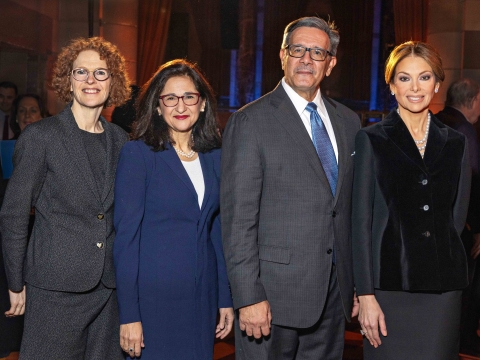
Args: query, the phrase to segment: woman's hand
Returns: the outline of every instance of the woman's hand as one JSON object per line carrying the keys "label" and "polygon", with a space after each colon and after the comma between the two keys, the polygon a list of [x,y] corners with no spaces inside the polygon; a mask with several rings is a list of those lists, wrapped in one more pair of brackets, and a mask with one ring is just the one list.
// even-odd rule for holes
{"label": "woman's hand", "polygon": [[379,328],[382,335],[387,337],[387,331],[385,317],[374,295],[363,295],[358,297],[360,306],[358,319],[365,337],[369,340],[370,344],[376,348],[381,345],[381,341],[379,332]]}
{"label": "woman's hand", "polygon": [[216,338],[224,339],[230,332],[232,329],[234,318],[234,313],[233,308],[220,308],[219,311],[220,317],[219,322],[216,328]]}
{"label": "woman's hand", "polygon": [[10,290],[9,291],[9,296],[10,300],[11,308],[5,312],[5,316],[8,317],[14,317],[22,315],[25,313],[26,297],[26,292],[25,285],[22,290],[23,291],[18,292],[14,292]]}
{"label": "woman's hand", "polygon": [[141,322],[134,322],[120,325],[120,346],[131,358],[136,357],[140,357],[142,349],[145,347],[144,342],[142,325]]}

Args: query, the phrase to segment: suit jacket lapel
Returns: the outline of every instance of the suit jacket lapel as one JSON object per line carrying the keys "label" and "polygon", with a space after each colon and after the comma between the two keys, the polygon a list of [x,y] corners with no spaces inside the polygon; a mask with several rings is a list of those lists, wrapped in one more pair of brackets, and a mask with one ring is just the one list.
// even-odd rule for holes
{"label": "suit jacket lapel", "polygon": [[434,115],[431,115],[431,121],[427,143],[424,156],[424,162],[427,169],[431,168],[443,149],[448,139],[448,131],[444,124],[440,120],[436,119]]}
{"label": "suit jacket lapel", "polygon": [[339,114],[337,113],[335,105],[327,98],[322,96],[323,100],[331,122],[334,132],[337,145],[338,153],[338,178],[337,182],[335,199],[334,204],[338,200],[347,166],[348,158],[350,155],[348,152],[348,147],[346,141],[346,131],[344,122]]}
{"label": "suit jacket lapel", "polygon": [[175,151],[171,145],[167,145],[166,150],[157,153],[160,157],[171,169],[180,179],[184,184],[193,194],[198,201],[198,197],[195,189],[187,173],[178,156]]}
{"label": "suit jacket lapel", "polygon": [[84,144],[80,135],[80,131],[71,110],[71,106],[67,106],[58,116],[61,120],[64,126],[65,134],[63,140],[66,148],[77,167],[84,178],[86,183],[98,200],[101,201],[101,197],[95,181],[95,179],[89,163],[88,156]]}
{"label": "suit jacket lapel", "polygon": [[114,135],[109,123],[101,116],[100,120],[104,129],[106,137],[107,148],[106,149],[106,159],[105,180],[103,189],[102,194],[102,203],[106,199],[113,187],[115,176],[118,159],[118,154],[120,153],[121,147],[124,143],[117,143],[114,138]]}
{"label": "suit jacket lapel", "polygon": [[209,197],[212,191],[213,186],[215,186],[214,182],[215,176],[213,165],[213,161],[211,157],[207,154],[199,153],[199,156],[202,168],[205,186],[205,191],[203,200],[201,208],[201,211],[203,211],[209,199]]}
{"label": "suit jacket lapel", "polygon": [[272,93],[271,103],[276,109],[273,113],[278,122],[286,129],[287,133],[289,133],[297,147],[304,153],[306,158],[314,170],[317,175],[324,184],[330,188],[328,180],[322,166],[319,158],[312,141],[299,115],[285,91],[280,83]]}

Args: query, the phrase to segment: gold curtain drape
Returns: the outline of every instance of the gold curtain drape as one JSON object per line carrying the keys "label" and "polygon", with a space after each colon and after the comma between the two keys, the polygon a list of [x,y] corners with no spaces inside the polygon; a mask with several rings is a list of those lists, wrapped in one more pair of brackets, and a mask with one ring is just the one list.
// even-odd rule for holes
{"label": "gold curtain drape", "polygon": [[420,41],[426,41],[427,8],[428,2],[427,0],[394,0],[393,7],[394,5],[395,40],[397,45],[409,40]]}
{"label": "gold curtain drape", "polygon": [[167,40],[172,4],[172,0],[140,0],[139,5],[138,38],[137,71],[137,85],[142,86],[153,74],[162,62],[164,57]]}

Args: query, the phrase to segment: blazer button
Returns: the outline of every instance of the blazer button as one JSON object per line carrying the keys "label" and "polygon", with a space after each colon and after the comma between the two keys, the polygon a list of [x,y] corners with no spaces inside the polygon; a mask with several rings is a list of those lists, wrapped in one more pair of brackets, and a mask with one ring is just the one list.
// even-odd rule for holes
{"label": "blazer button", "polygon": [[336,217],[336,212],[334,211],[332,211],[332,217]]}
{"label": "blazer button", "polygon": [[429,210],[429,206],[428,205],[424,205],[423,208],[424,211],[428,211]]}
{"label": "blazer button", "polygon": [[424,179],[424,181],[423,179],[421,183],[423,184],[421,185],[427,185],[428,184],[428,180]]}
{"label": "blazer button", "polygon": [[427,231],[423,233],[424,236],[428,238],[429,236],[430,238],[430,234],[431,235],[429,231]]}
{"label": "blazer button", "polygon": [[104,219],[104,214],[100,213],[98,214],[97,215],[97,219],[102,220]]}
{"label": "blazer button", "polygon": [[327,254],[331,254],[332,253],[332,249],[328,249],[327,252]]}
{"label": "blazer button", "polygon": [[102,242],[97,242],[96,246],[100,249],[102,249],[104,247],[104,243]]}

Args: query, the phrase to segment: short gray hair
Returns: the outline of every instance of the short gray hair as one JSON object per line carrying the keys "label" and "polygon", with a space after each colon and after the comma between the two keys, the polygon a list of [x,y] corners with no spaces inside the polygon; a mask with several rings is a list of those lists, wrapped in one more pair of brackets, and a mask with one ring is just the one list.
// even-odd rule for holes
{"label": "short gray hair", "polygon": [[334,22],[328,22],[318,17],[304,17],[293,21],[286,26],[285,30],[282,44],[282,48],[284,48],[291,43],[289,43],[292,32],[296,29],[300,27],[310,27],[319,29],[323,31],[328,35],[330,42],[330,49],[328,49],[335,57],[337,49],[340,40],[340,36]]}
{"label": "short gray hair", "polygon": [[461,107],[463,106],[469,109],[472,107],[473,100],[476,98],[480,91],[480,85],[476,81],[467,78],[463,78],[452,83],[449,87],[447,93],[446,106]]}

